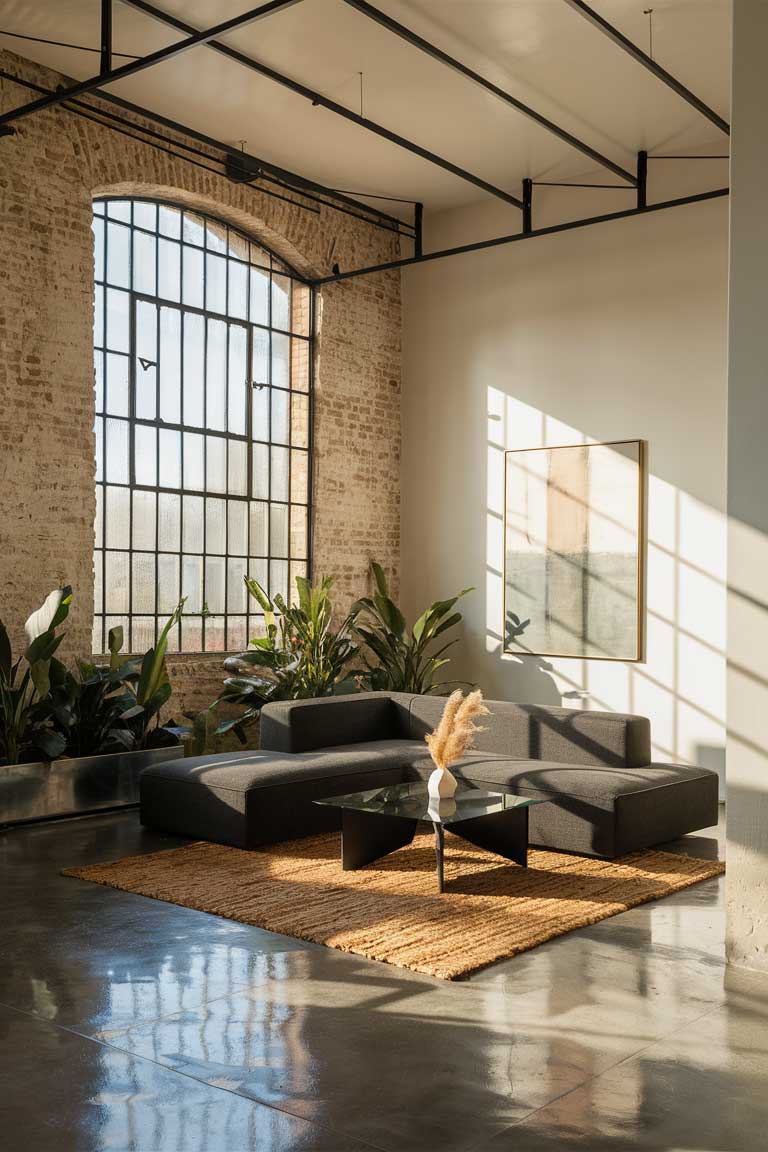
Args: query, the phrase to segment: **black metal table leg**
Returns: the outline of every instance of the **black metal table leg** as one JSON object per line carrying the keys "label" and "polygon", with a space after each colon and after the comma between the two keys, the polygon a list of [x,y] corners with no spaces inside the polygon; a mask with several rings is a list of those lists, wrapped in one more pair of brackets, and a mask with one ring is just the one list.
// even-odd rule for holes
{"label": "black metal table leg", "polygon": [[450,831],[477,846],[517,863],[522,866],[527,866],[528,827],[528,807],[512,808],[475,819],[454,822],[450,826]]}
{"label": "black metal table leg", "polygon": [[342,870],[355,870],[412,842],[417,826],[415,819],[345,808],[342,811]]}
{"label": "black metal table leg", "polygon": [[437,870],[438,892],[443,894],[444,890],[444,829],[442,824],[433,821],[433,825],[435,834],[435,847]]}

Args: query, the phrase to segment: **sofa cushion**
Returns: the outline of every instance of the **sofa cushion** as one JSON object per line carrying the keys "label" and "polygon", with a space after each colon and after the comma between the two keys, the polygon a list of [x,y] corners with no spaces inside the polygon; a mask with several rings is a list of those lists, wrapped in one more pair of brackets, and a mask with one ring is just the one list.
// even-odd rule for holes
{"label": "sofa cushion", "polygon": [[[539,760],[582,765],[604,765],[614,768],[633,768],[648,764],[651,758],[649,721],[645,717],[485,700],[490,713],[475,741],[476,750],[506,755],[511,758]],[[421,740],[439,721],[445,701],[439,697],[413,696],[410,703],[410,737]]]}
{"label": "sofa cushion", "polygon": [[261,712],[260,749],[285,753],[301,753],[321,748],[407,736],[408,697],[404,698],[406,705],[404,709],[396,695],[381,692],[317,698],[305,700],[275,702],[265,706]]}

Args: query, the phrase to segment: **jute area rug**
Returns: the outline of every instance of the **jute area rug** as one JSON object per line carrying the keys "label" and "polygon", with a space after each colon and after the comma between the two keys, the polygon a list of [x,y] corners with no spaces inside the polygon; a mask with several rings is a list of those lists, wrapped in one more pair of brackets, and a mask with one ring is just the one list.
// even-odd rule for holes
{"label": "jute area rug", "polygon": [[67,875],[206,912],[447,980],[461,978],[498,960],[521,953],[551,939],[723,873],[725,864],[650,849],[609,862],[548,851],[530,851],[527,870],[448,834],[445,845],[446,892],[441,896],[437,892],[433,834],[419,833],[412,844],[358,871],[342,872],[338,834],[328,834],[249,852],[199,841],[173,850],[121,859],[117,862],[66,870]]}

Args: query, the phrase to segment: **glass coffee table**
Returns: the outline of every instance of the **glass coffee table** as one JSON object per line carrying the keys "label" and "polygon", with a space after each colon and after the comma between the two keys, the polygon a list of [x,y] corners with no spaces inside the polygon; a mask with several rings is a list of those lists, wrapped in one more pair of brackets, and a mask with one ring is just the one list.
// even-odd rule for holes
{"label": "glass coffee table", "polygon": [[451,799],[433,800],[424,783],[404,783],[361,792],[318,799],[313,803],[339,808],[341,812],[342,866],[345,871],[358,869],[410,843],[420,821],[431,822],[434,827],[438,890],[444,892],[444,828],[475,845],[526,867],[528,842],[528,808],[546,801],[471,788],[461,788]]}

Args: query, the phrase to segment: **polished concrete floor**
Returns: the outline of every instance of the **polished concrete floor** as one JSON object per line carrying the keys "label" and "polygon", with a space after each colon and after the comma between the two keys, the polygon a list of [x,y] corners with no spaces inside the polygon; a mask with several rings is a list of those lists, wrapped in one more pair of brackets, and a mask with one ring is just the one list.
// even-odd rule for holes
{"label": "polished concrete floor", "polygon": [[[711,881],[562,938],[459,983],[446,983],[196,912],[60,876],[62,867],[177,845],[180,841],[142,832],[134,812],[10,831],[0,836],[0,1147],[3,1152],[354,1152],[547,1152],[652,1149],[670,1152],[749,1152],[768,1148],[768,988],[757,978],[724,987],[722,879]],[[674,846],[707,857],[717,853],[717,828]]]}

